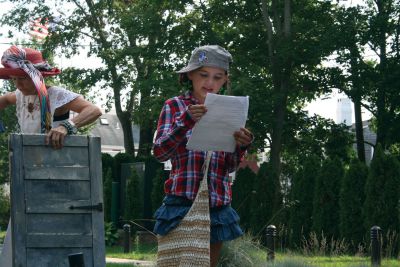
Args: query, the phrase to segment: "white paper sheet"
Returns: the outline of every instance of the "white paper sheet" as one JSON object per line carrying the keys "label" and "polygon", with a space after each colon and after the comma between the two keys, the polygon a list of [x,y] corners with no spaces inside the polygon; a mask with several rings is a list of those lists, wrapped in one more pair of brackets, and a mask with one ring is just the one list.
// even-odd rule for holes
{"label": "white paper sheet", "polygon": [[187,149],[191,150],[212,151],[217,151],[234,152],[236,145],[233,135],[234,132],[240,130],[241,127],[244,127],[247,119],[249,103],[248,96],[241,97],[235,96],[225,96],[216,94],[208,93],[204,103],[207,108],[207,111],[201,119],[197,122],[192,130],[192,134],[187,143]]}

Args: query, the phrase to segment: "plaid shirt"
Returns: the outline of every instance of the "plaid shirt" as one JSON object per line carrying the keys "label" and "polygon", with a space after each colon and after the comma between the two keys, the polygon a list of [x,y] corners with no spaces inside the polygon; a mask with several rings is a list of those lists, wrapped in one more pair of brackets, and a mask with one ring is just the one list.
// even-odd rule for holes
{"label": "plaid shirt", "polygon": [[[187,107],[192,104],[198,104],[198,102],[192,95],[190,91],[185,94],[166,101],[160,115],[153,150],[154,155],[158,160],[163,161],[171,160],[172,165],[172,169],[169,177],[165,183],[164,188],[166,195],[172,195],[181,196],[193,201],[195,199],[203,173],[202,169],[206,155],[206,151],[194,151],[186,149],[186,143],[191,134],[195,122],[187,111]],[[242,158],[245,153],[246,149],[238,147],[234,153],[222,152],[213,152],[210,163],[208,176],[209,182],[210,206],[216,207],[231,204],[231,182],[229,178],[229,173],[235,171]]]}

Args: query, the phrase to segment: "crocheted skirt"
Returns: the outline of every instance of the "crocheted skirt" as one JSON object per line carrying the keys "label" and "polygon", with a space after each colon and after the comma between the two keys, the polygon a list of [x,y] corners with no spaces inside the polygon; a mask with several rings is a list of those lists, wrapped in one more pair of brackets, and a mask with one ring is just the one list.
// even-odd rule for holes
{"label": "crocheted skirt", "polygon": [[[165,235],[178,226],[189,210],[192,204],[191,201],[183,197],[169,195],[164,198],[162,206],[155,212],[154,216],[156,220],[154,231],[157,234],[163,236]],[[216,208],[211,208],[210,211],[211,231],[210,236],[210,242],[213,243],[224,241],[229,241],[237,238],[244,234],[239,225],[239,217],[235,210],[229,205]]]}

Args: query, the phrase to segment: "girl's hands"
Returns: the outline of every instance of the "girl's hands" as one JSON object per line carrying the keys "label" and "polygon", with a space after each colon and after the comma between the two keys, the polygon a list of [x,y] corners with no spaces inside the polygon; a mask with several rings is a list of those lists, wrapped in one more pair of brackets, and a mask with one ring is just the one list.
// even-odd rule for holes
{"label": "girl's hands", "polygon": [[[237,145],[242,146],[242,147],[247,146],[251,144],[254,138],[254,137],[250,130],[249,130],[245,128],[242,128],[238,131],[234,132],[233,136],[234,136]],[[195,122],[199,121],[203,115],[207,112],[207,109],[205,105],[201,104],[197,105],[191,105],[188,107],[188,111],[190,115]]]}
{"label": "girl's hands", "polygon": [[245,128],[242,128],[238,131],[234,132],[233,137],[234,135],[235,140],[237,145],[242,146],[242,147],[247,146],[251,144],[254,138],[253,134],[249,130]]}
{"label": "girl's hands", "polygon": [[207,112],[207,109],[205,105],[201,104],[197,105],[191,105],[188,107],[188,111],[193,120],[197,122],[198,121],[200,120],[203,115]]}

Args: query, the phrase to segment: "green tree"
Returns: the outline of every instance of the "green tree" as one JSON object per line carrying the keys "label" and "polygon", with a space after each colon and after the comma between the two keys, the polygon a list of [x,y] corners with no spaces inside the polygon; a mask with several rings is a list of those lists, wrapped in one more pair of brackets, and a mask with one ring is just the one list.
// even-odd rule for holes
{"label": "green tree", "polygon": [[386,154],[379,144],[376,148],[373,158],[370,165],[370,170],[365,188],[365,198],[363,214],[364,216],[364,225],[366,229],[370,229],[372,226],[377,225],[385,232],[390,230],[399,232],[399,217],[394,215],[398,213],[400,194],[400,165],[397,159],[390,154]]}
{"label": "green tree", "polygon": [[377,0],[368,2],[369,6],[365,12],[368,17],[369,27],[367,35],[369,45],[379,58],[376,67],[375,81],[372,94],[369,99],[373,105],[372,110],[376,119],[377,143],[381,144],[384,149],[397,140],[399,142],[398,131],[399,119],[398,112],[400,104],[399,100],[400,98],[399,91],[400,81],[396,78],[400,73],[400,67],[399,58],[400,50],[398,38],[400,31],[398,24],[398,20],[400,9],[400,4],[398,0]]}
{"label": "green tree", "polygon": [[363,244],[366,231],[363,226],[364,222],[362,214],[362,208],[365,198],[364,190],[359,190],[364,188],[368,175],[368,168],[364,163],[357,159],[353,159],[342,181],[340,193],[340,199],[339,203],[340,207],[340,233],[342,238],[351,243],[351,249],[356,252],[360,244]]}
{"label": "green tree", "polygon": [[240,216],[240,224],[245,231],[250,230],[251,226],[251,220],[252,205],[255,203],[252,201],[257,193],[255,185],[256,175],[249,167],[243,169],[239,169],[236,173],[236,177],[233,183],[232,188],[232,207],[237,211]]}
{"label": "green tree", "polygon": [[3,186],[4,185],[0,185],[0,225],[1,229],[6,229],[9,222],[10,214],[10,199],[8,194],[6,194],[5,190]]}
{"label": "green tree", "polygon": [[186,3],[177,1],[110,1],[106,0],[94,1],[57,1],[57,6],[66,7],[60,11],[50,2],[40,2],[34,3],[28,0],[10,0],[15,6],[1,21],[1,23],[13,26],[20,30],[26,30],[25,25],[34,17],[48,18],[52,24],[51,33],[43,46],[48,50],[53,51],[57,48],[61,48],[62,53],[67,56],[77,55],[82,51],[78,48],[85,44],[88,50],[88,54],[102,59],[103,66],[93,69],[71,69],[66,71],[63,77],[64,81],[82,87],[90,87],[96,85],[103,88],[111,88],[113,93],[109,95],[109,104],[113,102],[124,133],[125,152],[135,155],[135,150],[132,129],[132,122],[139,124],[141,136],[138,151],[139,155],[149,155],[155,126],[163,99],[176,93],[175,80],[171,74],[177,61],[170,58],[174,52],[173,48],[179,49],[176,36],[182,33],[177,29],[180,15],[185,12]]}
{"label": "green tree", "polygon": [[288,225],[291,232],[290,243],[291,241],[292,246],[300,246],[303,238],[308,237],[312,226],[313,204],[315,180],[315,175],[319,172],[321,167],[320,165],[321,159],[315,155],[311,155],[302,159],[302,161],[296,174],[294,174],[290,197],[291,201],[295,202],[295,205],[291,207],[289,221]]}
{"label": "green tree", "polygon": [[313,208],[313,224],[312,229],[319,235],[323,234],[329,241],[331,238],[338,239],[339,237],[339,198],[341,181],[344,175],[344,169],[342,161],[336,157],[334,159],[328,158],[322,163],[321,169],[316,178]]}
{"label": "green tree", "polygon": [[276,192],[280,188],[270,174],[271,165],[265,162],[261,164],[255,180],[254,187],[256,191],[254,198],[252,198],[251,207],[251,215],[250,219],[251,229],[250,231],[252,232],[263,240],[265,237],[265,229],[269,224],[273,224],[278,225],[277,220],[278,213],[274,213],[272,200]]}
{"label": "green tree", "polygon": [[112,171],[114,164],[114,160],[112,156],[106,153],[102,153],[102,163],[103,191],[104,213],[106,223],[111,221],[111,211],[112,191],[112,182],[113,180]]}
{"label": "green tree", "polygon": [[357,154],[360,161],[365,162],[365,154],[362,112],[361,109],[363,105],[370,108],[366,101],[368,88],[370,81],[370,77],[372,70],[372,66],[368,63],[364,57],[365,53],[365,33],[367,29],[367,18],[362,12],[361,7],[339,8],[336,18],[338,27],[337,35],[338,45],[337,57],[336,61],[341,64],[340,72],[342,72],[344,83],[340,88],[354,103],[355,123],[356,140],[357,148]]}
{"label": "green tree", "polygon": [[132,167],[132,173],[128,178],[126,182],[126,197],[124,215],[123,220],[134,220],[143,218],[143,193],[139,186],[139,177],[134,167]]}
{"label": "green tree", "polygon": [[156,175],[153,177],[152,182],[151,200],[152,204],[152,210],[153,214],[160,206],[164,197],[164,185],[165,181],[168,177],[166,171],[165,171],[161,168],[157,170]]}
{"label": "green tree", "polygon": [[[326,83],[326,79],[329,75],[321,65],[323,58],[329,56],[335,49],[334,43],[329,37],[334,30],[332,13],[335,8],[329,1],[249,1],[241,2],[217,0],[209,2],[210,7],[209,12],[214,19],[212,25],[216,32],[220,34],[222,40],[227,40],[227,47],[233,54],[235,60],[232,70],[232,88],[233,94],[245,94],[250,95],[249,126],[258,137],[256,147],[261,148],[268,147],[271,166],[268,174],[276,179],[275,184],[279,185],[283,183],[281,174],[282,168],[281,164],[282,152],[285,145],[287,129],[293,127],[291,119],[292,114],[302,109],[305,101],[313,99],[319,94],[330,90]],[[276,196],[271,200],[275,211],[280,210],[282,202],[280,190],[275,190]]]}
{"label": "green tree", "polygon": [[[9,162],[8,139],[8,135],[13,132],[15,132],[18,128],[18,122],[17,122],[15,106],[10,106],[0,111],[0,122],[1,120],[6,131],[0,134],[0,167],[2,171],[0,173],[0,184],[4,184],[7,181],[9,181]],[[1,95],[5,93],[10,92],[15,90],[13,83],[5,82],[3,86],[4,87],[0,87],[0,93]]]}

